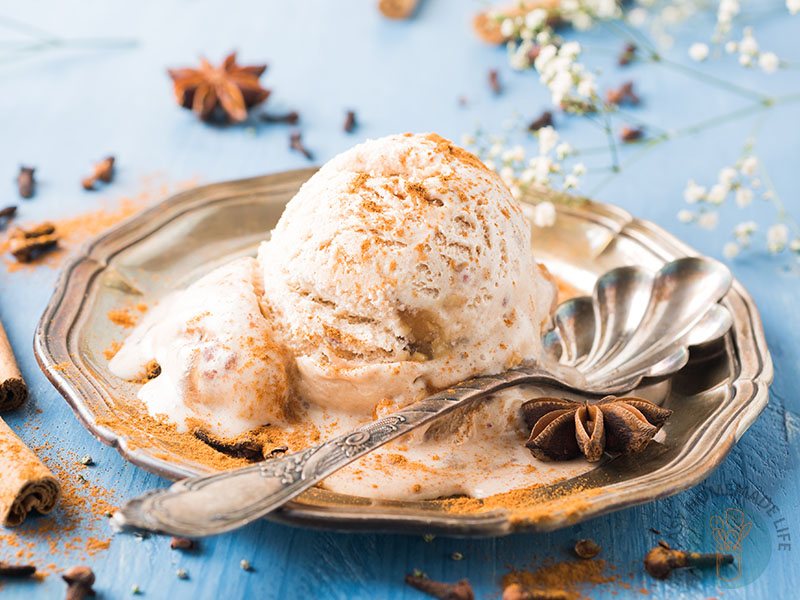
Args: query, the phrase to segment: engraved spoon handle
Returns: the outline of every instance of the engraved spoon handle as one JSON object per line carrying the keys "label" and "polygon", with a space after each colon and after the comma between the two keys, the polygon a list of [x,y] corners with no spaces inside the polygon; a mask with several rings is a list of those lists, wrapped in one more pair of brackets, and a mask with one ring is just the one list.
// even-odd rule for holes
{"label": "engraved spoon handle", "polygon": [[239,469],[181,480],[170,487],[153,490],[126,503],[113,517],[112,524],[116,530],[139,529],[178,536],[201,537],[223,533],[243,526],[266,515],[338,470],[380,446],[465,404],[506,388],[523,384],[537,384],[576,389],[575,385],[535,367],[520,367],[498,375],[476,377],[413,404],[393,414],[357,428],[314,447]]}

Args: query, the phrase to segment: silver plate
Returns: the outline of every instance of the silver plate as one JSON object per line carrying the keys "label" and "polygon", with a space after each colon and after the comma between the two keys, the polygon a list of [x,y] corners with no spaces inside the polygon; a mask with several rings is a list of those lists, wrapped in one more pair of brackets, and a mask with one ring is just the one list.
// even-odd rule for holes
{"label": "silver plate", "polygon": [[[307,169],[201,187],[179,194],[117,226],[89,244],[65,267],[36,333],[34,344],[38,363],[90,432],[99,440],[115,447],[130,462],[171,480],[210,471],[184,454],[169,441],[138,428],[134,419],[128,419],[136,388],[109,373],[103,351],[124,334],[108,320],[107,311],[140,301],[146,303],[197,278],[212,267],[242,255],[253,254],[258,243],[273,228],[286,203],[315,169]],[[773,371],[758,312],[749,295],[737,280],[723,301],[733,317],[733,330],[718,344],[693,350],[689,364],[673,378],[664,404],[676,412],[666,427],[666,439],[634,457],[618,457],[585,474],[536,492],[545,499],[539,511],[502,509],[470,514],[450,512],[438,501],[376,501],[312,488],[270,517],[297,525],[349,530],[416,532],[479,536],[551,530],[616,510],[674,494],[699,483],[718,467],[738,440],[766,406]],[[654,224],[634,218],[618,207],[588,202],[578,206],[560,207],[555,227],[533,230],[533,252],[558,278],[587,295],[599,275],[615,267],[637,265],[656,272],[665,262],[697,253]]]}

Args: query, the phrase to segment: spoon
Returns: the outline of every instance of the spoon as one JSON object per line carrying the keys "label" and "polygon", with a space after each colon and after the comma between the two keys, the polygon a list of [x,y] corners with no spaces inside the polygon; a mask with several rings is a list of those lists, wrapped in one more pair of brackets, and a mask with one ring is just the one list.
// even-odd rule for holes
{"label": "spoon", "polygon": [[711,343],[726,334],[732,323],[728,310],[719,303],[733,282],[727,267],[708,258],[688,257],[665,264],[655,275],[639,267],[620,267],[599,277],[592,296],[570,299],[558,306],[554,314],[554,328],[543,336],[546,357],[551,363],[548,370],[528,363],[502,373],[472,378],[321,444],[254,465],[213,474],[184,479],[167,488],[156,489],[130,501],[115,513],[110,523],[118,531],[141,530],[186,537],[205,537],[237,529],[272,512],[336,471],[386,443],[470,403],[507,388],[528,383],[571,390],[594,396],[622,393],[636,388],[646,377],[664,378],[680,370],[689,359],[689,346]]}

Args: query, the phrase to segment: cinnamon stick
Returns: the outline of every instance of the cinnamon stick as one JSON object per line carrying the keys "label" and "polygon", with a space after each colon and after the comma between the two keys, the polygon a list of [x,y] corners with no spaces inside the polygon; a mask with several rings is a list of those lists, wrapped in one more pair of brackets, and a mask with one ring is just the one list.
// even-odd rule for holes
{"label": "cinnamon stick", "polygon": [[5,332],[0,322],[0,413],[18,408],[26,401],[28,393],[27,388],[18,368]]}
{"label": "cinnamon stick", "polygon": [[8,528],[22,523],[30,511],[35,510],[43,515],[53,510],[60,495],[61,489],[58,480],[33,452],[21,440],[1,418],[0,421],[0,523]]}

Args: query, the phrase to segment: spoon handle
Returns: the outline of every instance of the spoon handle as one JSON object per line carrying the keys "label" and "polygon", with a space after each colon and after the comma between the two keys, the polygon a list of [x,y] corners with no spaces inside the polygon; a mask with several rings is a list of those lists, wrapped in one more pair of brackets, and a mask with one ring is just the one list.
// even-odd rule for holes
{"label": "spoon handle", "polygon": [[498,375],[476,377],[410,405],[395,413],[359,427],[348,433],[334,438],[316,446],[254,465],[224,472],[181,480],[170,487],[153,490],[126,503],[113,517],[112,526],[118,530],[143,529],[159,533],[190,537],[201,537],[219,534],[241,527],[268,514],[341,468],[388,442],[436,419],[460,406],[506,388],[523,384],[535,384],[571,388],[575,387],[538,368],[521,366]]}

